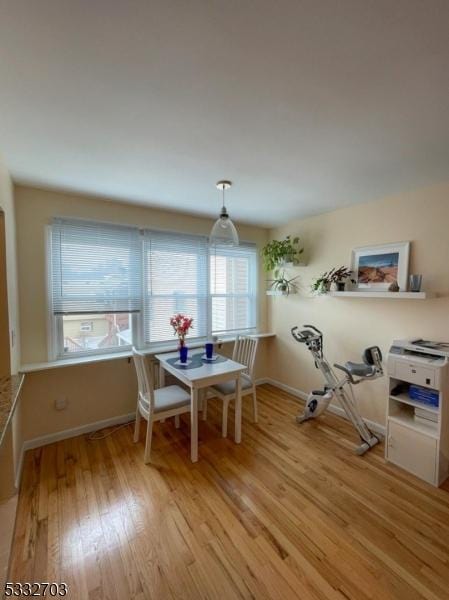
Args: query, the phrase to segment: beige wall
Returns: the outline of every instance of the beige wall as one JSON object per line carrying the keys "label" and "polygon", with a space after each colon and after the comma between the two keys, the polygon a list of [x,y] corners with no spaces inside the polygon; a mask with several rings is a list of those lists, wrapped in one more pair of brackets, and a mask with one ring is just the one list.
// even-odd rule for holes
{"label": "beige wall", "polygon": [[[192,233],[206,234],[210,231],[212,220],[94,198],[20,186],[15,187],[18,233],[20,307],[22,338],[22,364],[48,361],[47,331],[45,231],[53,216],[70,216]],[[129,413],[135,409],[136,387],[134,367],[125,359],[117,359],[106,362],[62,368],[27,374],[21,398],[21,411],[23,427],[23,439],[27,440]],[[268,231],[262,228],[238,225],[239,233],[242,239],[255,242],[261,247],[268,240]],[[262,292],[259,306],[260,328],[266,329],[266,298]],[[54,404],[58,398],[66,398],[69,407],[62,411],[55,411]],[[264,373],[265,352],[262,346],[257,373]],[[263,291],[265,275],[260,269],[260,286]]]}
{"label": "beige wall", "polygon": [[14,203],[12,182],[8,173],[0,158],[0,209],[4,212],[5,224],[5,236],[6,254],[7,288],[9,323],[9,331],[8,340],[1,340],[10,346],[10,355],[11,369],[12,373],[16,373],[20,364],[19,329],[18,294],[17,265],[16,238],[15,207]]}
{"label": "beige wall", "polygon": [[[0,333],[0,353],[1,375],[16,373],[20,365],[19,346],[19,331],[18,298],[16,242],[15,211],[12,182],[9,175],[0,157],[0,209],[2,213],[2,229],[0,237],[0,279],[0,311],[2,315]],[[0,498],[10,497],[15,492],[14,483],[19,461],[19,454],[16,450],[18,443],[21,447],[21,437],[20,410],[12,419],[6,431],[0,451]]]}
{"label": "beige wall", "polygon": [[[262,341],[257,376],[267,376],[305,392],[322,384],[307,351],[290,337],[290,327],[309,322],[324,330],[326,350],[331,361],[359,360],[362,350],[369,345],[378,344],[386,354],[393,338],[420,336],[449,340],[449,270],[446,265],[449,254],[449,184],[409,193],[294,222],[271,231],[269,236],[279,238],[289,233],[300,235],[306,250],[307,266],[294,268],[291,272],[300,276],[300,294],[269,299],[268,323],[265,323],[265,294],[261,294],[261,326],[277,333],[276,339]],[[23,336],[23,362],[45,361],[47,357],[45,271],[45,226],[54,215],[67,215],[193,232],[208,233],[210,220],[102,200],[18,186],[16,190],[21,321]],[[72,367],[28,375],[23,392],[22,412],[25,440],[130,412],[135,408],[135,378],[133,370],[126,360],[116,360],[100,364]],[[314,298],[308,292],[311,280],[332,266],[349,263],[352,247],[403,240],[412,240],[411,271],[424,273],[424,287],[439,294],[438,298],[425,301]],[[363,415],[379,423],[385,423],[386,378],[356,387]],[[266,242],[266,231],[258,228],[239,226],[242,237],[262,245]],[[69,409],[59,412],[54,410],[54,402],[60,397],[67,397]],[[265,275],[260,272],[260,288],[265,289]]]}
{"label": "beige wall", "polygon": [[9,327],[8,304],[7,285],[6,252],[6,243],[5,214],[0,210],[0,376],[7,376],[11,374],[10,356]]}
{"label": "beige wall", "polygon": [[[137,388],[134,366],[127,358],[47,370],[31,373],[26,375],[21,397],[22,434],[24,441],[74,428],[98,421],[128,414],[134,412],[137,393]],[[59,411],[55,409],[55,400],[66,399],[67,409]]]}
{"label": "beige wall", "polygon": [[[90,197],[20,186],[16,186],[15,192],[18,238],[20,296],[20,310],[22,334],[22,363],[42,362],[48,360],[47,336],[45,229],[54,216],[71,216],[139,226],[143,227],[201,234],[209,234],[213,219],[202,218]],[[261,246],[265,244],[268,236],[267,230],[257,227],[238,225],[241,239],[254,242]],[[261,329],[266,326],[266,308],[265,297],[262,293],[259,309]],[[264,288],[264,274],[260,269],[260,287]]]}
{"label": "beige wall", "polygon": [[[290,331],[291,326],[310,323],[315,325],[325,333],[325,351],[332,363],[359,359],[364,348],[371,345],[379,345],[385,356],[393,339],[409,337],[426,337],[438,340],[449,341],[449,185],[442,185],[339,210],[307,219],[295,221],[270,232],[270,237],[279,239],[288,234],[299,235],[306,249],[307,266],[293,268],[290,273],[300,276],[300,293],[289,297],[269,298],[270,327],[277,335],[270,345],[270,359],[266,362],[271,377],[295,388],[306,391],[321,385],[321,379],[306,349],[291,338]],[[423,288],[438,293],[439,298],[422,301],[379,299],[346,299],[327,297],[311,297],[309,291],[311,280],[333,266],[350,265],[351,249],[357,246],[386,243],[405,240],[412,241],[410,265],[410,273],[423,273]],[[386,406],[386,378],[357,386],[356,390],[363,416],[384,425]]]}
{"label": "beige wall", "polygon": [[[15,221],[13,191],[11,179],[0,157],[0,210],[2,214],[2,229],[0,237],[0,311],[1,315],[0,338],[0,354],[1,374],[16,373],[20,363],[19,346],[18,310]],[[18,472],[20,453],[17,446],[22,447],[20,411],[14,414],[4,436],[0,450],[0,521],[2,528],[0,543],[0,586],[2,590],[6,577],[17,502],[15,483]]]}

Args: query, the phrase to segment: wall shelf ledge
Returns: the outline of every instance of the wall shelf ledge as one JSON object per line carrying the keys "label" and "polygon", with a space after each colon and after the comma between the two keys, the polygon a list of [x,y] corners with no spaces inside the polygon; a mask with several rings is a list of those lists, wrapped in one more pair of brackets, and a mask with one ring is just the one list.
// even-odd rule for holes
{"label": "wall shelf ledge", "polygon": [[333,297],[348,298],[374,298],[393,299],[397,300],[402,299],[419,300],[423,300],[435,297],[435,294],[427,292],[400,292],[378,291],[346,291],[342,292],[330,292],[327,294]]}
{"label": "wall shelf ledge", "polygon": [[267,296],[289,296],[287,295],[297,294],[297,292],[291,291],[288,293],[284,291],[276,290],[267,290],[266,293]]}

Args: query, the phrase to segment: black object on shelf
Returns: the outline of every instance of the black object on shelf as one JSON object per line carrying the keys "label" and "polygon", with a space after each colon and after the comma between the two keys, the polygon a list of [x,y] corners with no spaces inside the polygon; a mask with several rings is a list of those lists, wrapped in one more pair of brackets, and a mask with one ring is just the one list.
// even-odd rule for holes
{"label": "black object on shelf", "polygon": [[404,383],[400,383],[393,388],[390,393],[393,396],[397,396],[401,394],[408,394],[409,390],[410,384]]}

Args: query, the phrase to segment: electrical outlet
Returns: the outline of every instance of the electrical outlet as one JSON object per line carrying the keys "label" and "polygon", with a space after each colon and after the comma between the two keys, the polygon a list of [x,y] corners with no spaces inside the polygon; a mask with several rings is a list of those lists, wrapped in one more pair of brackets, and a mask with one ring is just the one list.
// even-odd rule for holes
{"label": "electrical outlet", "polygon": [[55,402],[55,409],[58,410],[63,410],[67,408],[67,399],[64,397],[60,398],[58,398]]}

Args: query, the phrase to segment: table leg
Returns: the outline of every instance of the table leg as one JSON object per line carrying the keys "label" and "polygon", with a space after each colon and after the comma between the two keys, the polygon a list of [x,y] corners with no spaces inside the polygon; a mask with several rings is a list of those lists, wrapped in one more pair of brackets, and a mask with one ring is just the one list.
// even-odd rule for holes
{"label": "table leg", "polygon": [[203,411],[204,401],[204,391],[206,391],[202,388],[201,387],[198,391],[198,409],[200,411],[198,412]]}
{"label": "table leg", "polygon": [[191,453],[191,462],[198,462],[198,389],[192,387],[191,392]]}
{"label": "table leg", "polygon": [[162,363],[160,361],[159,368],[159,388],[161,388],[165,386],[165,370],[163,367]]}
{"label": "table leg", "polygon": [[242,404],[241,385],[241,381],[239,376],[236,380],[235,393],[235,442],[240,444],[241,440],[242,415]]}
{"label": "table leg", "polygon": [[208,390],[207,388],[203,388],[201,391],[201,402],[202,420],[205,421],[207,420],[207,400],[208,400],[207,396]]}

